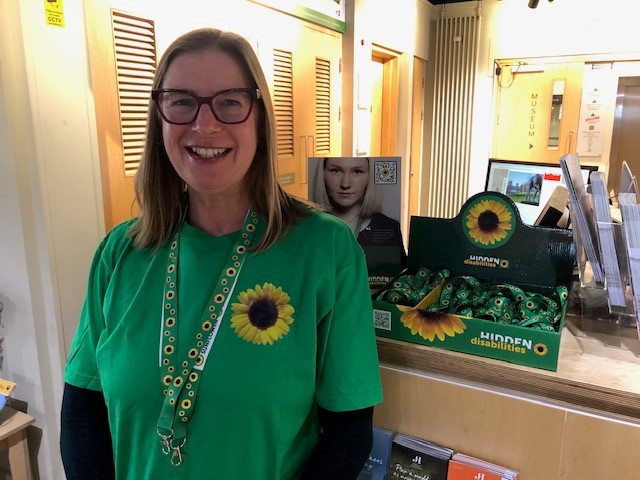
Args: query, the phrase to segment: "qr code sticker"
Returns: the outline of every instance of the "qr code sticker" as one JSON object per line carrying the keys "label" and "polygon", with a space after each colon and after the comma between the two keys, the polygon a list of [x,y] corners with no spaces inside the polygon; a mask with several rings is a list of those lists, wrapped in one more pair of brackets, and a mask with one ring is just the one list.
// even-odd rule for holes
{"label": "qr code sticker", "polygon": [[374,161],[374,173],[375,171],[374,182],[376,184],[397,184],[397,161]]}
{"label": "qr code sticker", "polygon": [[380,310],[374,309],[373,312],[374,327],[380,329],[391,331],[391,312]]}

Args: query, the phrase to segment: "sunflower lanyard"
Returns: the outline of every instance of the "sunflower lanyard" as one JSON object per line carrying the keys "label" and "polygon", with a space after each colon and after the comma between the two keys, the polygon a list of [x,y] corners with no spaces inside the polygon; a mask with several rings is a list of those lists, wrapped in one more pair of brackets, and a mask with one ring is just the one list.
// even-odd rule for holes
{"label": "sunflower lanyard", "polygon": [[167,455],[171,454],[170,461],[175,467],[182,463],[182,448],[186,442],[187,432],[187,424],[193,412],[201,374],[236,284],[249,247],[252,241],[259,219],[255,212],[249,210],[240,234],[223,269],[207,306],[203,312],[199,330],[195,337],[195,342],[180,365],[177,357],[178,317],[177,290],[177,276],[180,230],[176,233],[171,243],[167,264],[163,301],[159,354],[164,400],[157,427],[157,432],[160,437],[162,452]]}
{"label": "sunflower lanyard", "polygon": [[431,292],[437,285],[444,283],[440,294],[439,301],[429,306],[426,310],[444,312],[466,317],[478,318],[505,324],[516,325],[533,329],[555,331],[560,321],[564,304],[569,295],[566,286],[560,286],[549,296],[531,292],[526,292],[516,285],[492,283],[482,283],[472,276],[462,275],[449,278],[450,272],[445,269],[438,271],[432,271],[422,266],[415,274],[399,276],[389,288],[379,293],[376,299],[404,306],[415,306]]}

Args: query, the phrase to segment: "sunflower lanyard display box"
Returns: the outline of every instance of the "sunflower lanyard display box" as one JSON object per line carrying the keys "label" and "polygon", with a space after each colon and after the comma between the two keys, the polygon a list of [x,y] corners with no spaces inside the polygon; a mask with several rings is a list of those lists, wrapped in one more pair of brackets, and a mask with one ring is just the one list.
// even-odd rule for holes
{"label": "sunflower lanyard display box", "polygon": [[397,276],[383,289],[374,295],[374,322],[378,336],[390,338],[507,361],[518,364],[556,371],[561,336],[575,257],[575,247],[570,230],[529,226],[522,223],[516,206],[507,196],[496,192],[483,192],[468,199],[454,219],[411,217],[408,268]]}

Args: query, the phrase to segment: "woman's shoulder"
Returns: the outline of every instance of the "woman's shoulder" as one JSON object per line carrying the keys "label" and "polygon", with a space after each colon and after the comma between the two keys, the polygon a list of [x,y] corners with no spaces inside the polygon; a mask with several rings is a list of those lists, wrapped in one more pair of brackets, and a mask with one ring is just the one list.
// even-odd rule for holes
{"label": "woman's shoulder", "polygon": [[339,218],[332,214],[324,211],[318,206],[314,204],[302,203],[298,206],[302,214],[297,217],[289,233],[293,236],[297,238],[301,236],[305,238],[304,242],[309,243],[312,239],[316,239],[321,242],[326,242],[330,239],[335,239],[339,241],[349,241],[355,238],[349,226]]}
{"label": "woman's shoulder", "polygon": [[138,220],[138,217],[133,217],[120,222],[115,225],[108,233],[109,235],[113,234],[114,235],[118,235],[127,234],[128,232]]}
{"label": "woman's shoulder", "polygon": [[123,251],[133,244],[133,238],[130,234],[131,229],[138,218],[131,218],[118,224],[108,231],[100,245],[99,250],[103,256],[108,255],[119,255]]}
{"label": "woman's shoulder", "polygon": [[347,265],[360,256],[365,256],[350,227],[340,219],[332,214],[320,211],[313,211],[309,215],[299,218],[286,237],[280,243],[279,248],[284,248],[301,256],[308,255],[318,258],[322,258],[325,265]]}
{"label": "woman's shoulder", "polygon": [[115,226],[110,230],[107,233],[105,240],[112,241],[117,241],[129,237],[129,233],[137,220],[137,216],[123,221]]}
{"label": "woman's shoulder", "polygon": [[376,212],[372,214],[371,223],[376,225],[383,226],[392,226],[399,225],[399,221],[388,216],[380,212]]}
{"label": "woman's shoulder", "polygon": [[312,210],[306,216],[299,218],[296,227],[310,232],[315,231],[326,234],[334,232],[339,234],[350,233],[350,229],[347,224],[337,217],[329,213],[318,210]]}

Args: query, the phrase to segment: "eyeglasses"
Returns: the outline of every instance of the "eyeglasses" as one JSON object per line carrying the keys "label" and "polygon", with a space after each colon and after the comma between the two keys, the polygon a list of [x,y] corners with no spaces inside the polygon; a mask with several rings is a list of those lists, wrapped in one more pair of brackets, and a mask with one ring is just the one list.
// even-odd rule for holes
{"label": "eyeglasses", "polygon": [[251,113],[254,101],[261,98],[261,94],[258,89],[250,88],[235,88],[221,91],[212,96],[202,97],[191,92],[177,89],[162,89],[152,90],[152,99],[156,104],[163,119],[170,124],[183,125],[191,123],[195,121],[202,105],[208,105],[216,119],[222,123],[229,124],[236,124],[245,122]]}

